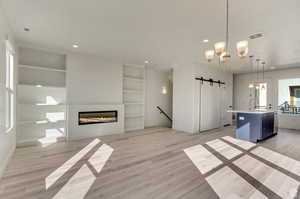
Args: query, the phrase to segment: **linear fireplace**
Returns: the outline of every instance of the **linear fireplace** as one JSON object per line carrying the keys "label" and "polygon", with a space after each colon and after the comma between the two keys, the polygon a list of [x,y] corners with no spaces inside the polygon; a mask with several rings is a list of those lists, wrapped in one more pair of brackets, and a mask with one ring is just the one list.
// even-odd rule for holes
{"label": "linear fireplace", "polygon": [[98,111],[80,112],[78,114],[78,124],[81,125],[93,124],[100,123],[113,123],[118,121],[118,112],[115,110],[111,111]]}

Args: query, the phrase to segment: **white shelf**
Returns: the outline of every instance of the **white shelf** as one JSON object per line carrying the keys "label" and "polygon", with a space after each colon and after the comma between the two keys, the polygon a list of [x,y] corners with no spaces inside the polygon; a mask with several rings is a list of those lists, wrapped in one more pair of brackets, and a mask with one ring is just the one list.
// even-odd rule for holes
{"label": "white shelf", "polygon": [[126,118],[143,118],[144,116],[145,115],[137,114],[129,114],[124,117]]}
{"label": "white shelf", "polygon": [[130,80],[135,81],[142,82],[145,80],[143,79],[138,77],[128,76],[129,75],[125,76],[124,77],[125,80]]}
{"label": "white shelf", "polygon": [[143,91],[142,90],[128,89],[124,89],[123,92],[126,93],[138,93],[143,94]]}
{"label": "white shelf", "polygon": [[44,138],[56,131],[59,131],[58,135],[65,136],[66,134],[65,130],[66,120],[66,55],[51,52],[38,49],[24,48],[19,48],[19,58],[18,73],[17,102],[18,104],[17,109],[18,115],[17,124],[18,126],[17,131],[17,143],[26,143],[26,145],[30,145],[34,143],[39,143],[39,140]]}
{"label": "white shelf", "polygon": [[18,86],[22,86],[33,87],[38,89],[49,88],[62,88],[63,89],[67,87],[64,86],[53,86],[47,85],[37,84],[39,83],[35,84],[29,84],[19,83]]}
{"label": "white shelf", "polygon": [[18,103],[18,105],[22,105],[33,106],[37,107],[42,106],[40,107],[51,106],[51,107],[54,106],[65,106],[67,105],[62,103],[58,104],[50,104],[36,103],[37,104],[31,103]]}
{"label": "white shelf", "polygon": [[136,65],[123,65],[123,102],[125,106],[125,131],[139,130],[144,128],[144,107],[145,95],[144,97],[145,91],[145,67]]}
{"label": "white shelf", "polygon": [[135,68],[135,69],[144,70],[144,65],[128,64],[124,64],[124,67]]}
{"label": "white shelf", "polygon": [[67,71],[64,69],[59,69],[47,67],[37,66],[23,65],[21,64],[20,63],[19,68],[23,68],[37,70],[41,70],[55,72],[61,72],[65,73]]}
{"label": "white shelf", "polygon": [[144,103],[140,102],[126,102],[123,104],[128,105],[144,105]]}
{"label": "white shelf", "polygon": [[64,136],[60,136],[62,137],[55,137],[43,138],[39,138],[27,140],[19,140],[17,143],[17,147],[23,147],[32,146],[36,146],[45,144],[45,145],[54,143],[61,142],[66,140],[66,137]]}
{"label": "white shelf", "polygon": [[28,124],[33,125],[37,125],[52,124],[56,124],[60,122],[65,122],[65,120],[50,121],[48,120],[39,120],[37,121],[19,121],[18,124],[21,125],[28,125]]}

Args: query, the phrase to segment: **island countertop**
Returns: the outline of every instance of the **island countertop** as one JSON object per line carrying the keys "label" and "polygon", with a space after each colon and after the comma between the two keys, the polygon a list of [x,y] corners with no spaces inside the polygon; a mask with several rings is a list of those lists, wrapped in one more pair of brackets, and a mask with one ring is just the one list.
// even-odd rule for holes
{"label": "island countertop", "polygon": [[247,110],[249,111],[245,110],[229,110],[226,112],[237,113],[241,113],[256,114],[262,114],[269,113],[273,113],[276,111],[251,111]]}

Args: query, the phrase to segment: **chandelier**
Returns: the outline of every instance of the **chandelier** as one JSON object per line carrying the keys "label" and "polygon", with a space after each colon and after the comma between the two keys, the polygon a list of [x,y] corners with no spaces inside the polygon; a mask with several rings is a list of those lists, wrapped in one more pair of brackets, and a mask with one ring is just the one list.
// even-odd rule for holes
{"label": "chandelier", "polygon": [[[214,44],[214,50],[209,50],[205,51],[205,56],[208,61],[209,62],[211,62],[213,60],[214,56],[215,55],[219,57],[219,61],[222,63],[226,62],[231,57],[228,48],[229,50],[229,0],[226,0],[226,39],[224,43],[224,41],[218,42]],[[236,47],[238,56],[242,58],[246,57],[248,53],[248,40],[245,40],[237,42]]]}

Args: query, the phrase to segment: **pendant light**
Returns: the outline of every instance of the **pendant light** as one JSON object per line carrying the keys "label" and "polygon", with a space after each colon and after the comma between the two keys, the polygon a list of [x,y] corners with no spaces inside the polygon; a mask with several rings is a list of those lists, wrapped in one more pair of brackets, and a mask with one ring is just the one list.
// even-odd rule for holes
{"label": "pendant light", "polygon": [[257,65],[257,76],[256,89],[257,89],[261,88],[259,86],[259,65],[260,59],[256,59]]}
{"label": "pendant light", "polygon": [[214,47],[216,55],[220,57],[222,54],[223,53],[225,52],[226,44],[225,42],[219,42],[215,44]]}
{"label": "pendant light", "polygon": [[214,57],[215,51],[213,50],[207,50],[205,53],[206,59],[209,61],[207,62],[211,62]]}
{"label": "pendant light", "polygon": [[[253,72],[253,60],[254,56],[252,55],[250,55],[249,58],[250,60],[251,72]],[[252,88],[254,88],[254,82],[252,81],[249,85],[250,90]]]}
{"label": "pendant light", "polygon": [[[218,42],[214,44],[214,48],[215,54],[219,57],[219,61],[223,63],[227,61],[231,57],[229,51],[229,0],[226,0],[226,33],[225,42],[223,41]],[[244,41],[240,41],[236,44],[238,55],[242,58],[248,55],[248,46],[249,45],[247,40],[242,40]],[[210,55],[209,59],[207,54],[208,52],[208,51],[206,51],[205,54],[206,58],[208,61],[209,63],[212,59]],[[212,55],[211,54],[211,53],[208,54]]]}
{"label": "pendant light", "polygon": [[264,76],[264,71],[266,62],[262,62],[263,68],[263,80],[262,89],[264,90],[265,89]]}
{"label": "pendant light", "polygon": [[226,0],[226,33],[225,38],[226,36],[226,40],[224,43],[223,41],[215,43],[214,48],[217,56],[219,56],[219,58],[220,62],[224,63],[230,56],[228,52],[228,48],[229,32],[229,0]]}
{"label": "pendant light", "polygon": [[248,41],[246,40],[242,41],[239,41],[237,44],[237,48],[238,56],[242,58],[244,58],[248,53]]}

